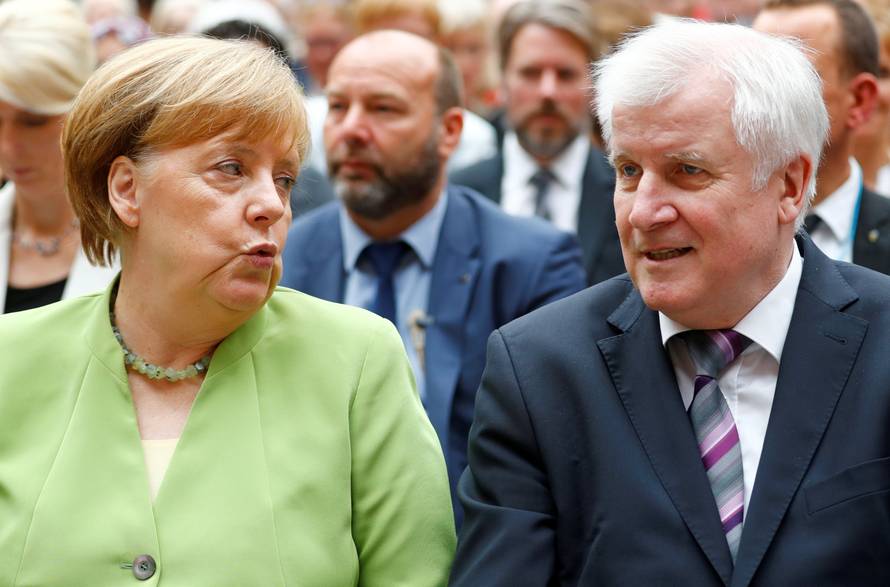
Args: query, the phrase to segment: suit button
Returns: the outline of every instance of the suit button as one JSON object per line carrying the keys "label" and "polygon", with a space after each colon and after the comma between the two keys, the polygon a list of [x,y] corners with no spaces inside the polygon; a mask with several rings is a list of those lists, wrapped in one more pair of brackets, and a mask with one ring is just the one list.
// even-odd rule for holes
{"label": "suit button", "polygon": [[133,574],[137,580],[144,581],[150,578],[155,574],[156,568],[156,561],[149,555],[140,555],[135,558],[133,562]]}

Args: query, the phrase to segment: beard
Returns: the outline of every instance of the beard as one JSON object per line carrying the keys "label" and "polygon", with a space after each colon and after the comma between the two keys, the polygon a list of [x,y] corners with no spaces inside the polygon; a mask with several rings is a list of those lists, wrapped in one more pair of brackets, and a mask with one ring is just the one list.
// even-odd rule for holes
{"label": "beard", "polygon": [[[345,143],[344,152],[328,159],[328,171],[334,185],[335,192],[349,210],[357,215],[373,220],[381,220],[404,208],[417,203],[426,198],[438,180],[441,172],[441,165],[438,153],[438,133],[432,133],[416,156],[406,163],[395,165],[387,165],[364,147]],[[372,179],[343,177],[340,173],[343,158],[360,157],[374,173]]]}
{"label": "beard", "polygon": [[[554,101],[548,99],[543,102],[540,108],[527,115],[523,120],[516,124],[514,130],[518,140],[523,149],[535,158],[546,159],[553,159],[562,153],[575,139],[580,131],[577,125],[571,124],[570,119],[559,109]],[[534,128],[534,119],[541,115],[555,116],[561,120],[562,124],[556,127]]]}

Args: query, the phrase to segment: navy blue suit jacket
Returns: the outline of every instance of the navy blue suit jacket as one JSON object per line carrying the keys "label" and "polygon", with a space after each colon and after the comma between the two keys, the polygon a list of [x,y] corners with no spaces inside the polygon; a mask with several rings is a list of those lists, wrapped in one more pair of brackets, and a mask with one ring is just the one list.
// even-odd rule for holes
{"label": "navy blue suit jacket", "polygon": [[[443,448],[454,495],[457,481],[466,464],[467,438],[473,415],[475,396],[484,368],[486,339],[494,329],[540,306],[579,291],[585,284],[580,252],[572,236],[556,230],[541,220],[511,217],[468,188],[449,186],[448,201],[433,265],[428,314],[433,320],[426,333],[425,407]],[[285,251],[282,285],[328,300],[343,302],[345,280],[339,219],[340,203],[334,202],[310,213],[295,222],[289,234]]]}
{"label": "navy blue suit jacket", "polygon": [[[581,248],[589,283],[593,284],[626,272],[616,227],[613,200],[615,181],[614,172],[602,153],[591,146],[581,182],[582,190],[578,212],[578,226],[577,237]],[[502,199],[501,186],[504,169],[502,154],[496,156],[450,174],[451,183],[468,186],[500,205]]]}
{"label": "navy blue suit jacket", "polygon": [[734,569],[712,494],[668,356],[662,344],[657,313],[647,308],[625,274],[515,321],[492,334],[470,439],[469,464],[458,489],[466,513],[450,584],[460,587],[534,585],[614,585],[775,586],[779,585],[860,586],[890,585],[890,298],[890,278],[861,267],[828,260],[805,236],[797,237],[804,259],[803,272],[782,356],[772,410]]}

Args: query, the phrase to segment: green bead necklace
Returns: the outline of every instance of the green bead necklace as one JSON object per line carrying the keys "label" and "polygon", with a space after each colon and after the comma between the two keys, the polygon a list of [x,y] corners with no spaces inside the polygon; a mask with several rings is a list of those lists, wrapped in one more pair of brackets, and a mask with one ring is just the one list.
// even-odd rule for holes
{"label": "green bead necklace", "polygon": [[113,334],[124,352],[125,365],[132,370],[150,379],[165,379],[170,382],[175,382],[190,378],[195,377],[205,372],[211,360],[212,354],[207,354],[196,362],[183,369],[175,369],[171,367],[163,367],[150,363],[132,351],[127,347],[115,322],[114,312],[110,312],[110,317]]}

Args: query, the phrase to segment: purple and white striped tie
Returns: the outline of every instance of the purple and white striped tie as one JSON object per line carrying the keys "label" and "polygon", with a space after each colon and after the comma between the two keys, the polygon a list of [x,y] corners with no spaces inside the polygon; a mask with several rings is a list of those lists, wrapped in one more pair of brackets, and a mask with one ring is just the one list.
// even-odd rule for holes
{"label": "purple and white striped tie", "polygon": [[705,331],[691,331],[683,335],[697,372],[694,383],[694,397],[688,412],[696,435],[703,464],[709,480],[732,558],[735,562],[743,526],[744,512],[744,487],[743,470],[738,432],[734,420],[716,379],[720,371],[738,357],[752,341],[732,330],[709,330]]}

